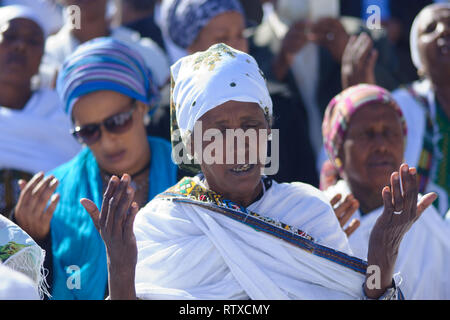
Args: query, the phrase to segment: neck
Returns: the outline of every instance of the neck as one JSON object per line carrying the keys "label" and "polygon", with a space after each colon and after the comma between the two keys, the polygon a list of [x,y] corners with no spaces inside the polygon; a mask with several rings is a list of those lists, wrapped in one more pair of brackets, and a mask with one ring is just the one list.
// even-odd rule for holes
{"label": "neck", "polygon": [[24,108],[26,104],[29,100],[32,94],[31,88],[29,84],[27,85],[13,85],[9,83],[0,83],[0,105],[11,109],[15,109],[20,110]]}
{"label": "neck", "polygon": [[450,119],[450,83],[445,83],[447,84],[439,85],[434,85],[435,92],[436,96],[436,98],[440,104],[443,110],[449,119]]}
{"label": "neck", "polygon": [[381,188],[374,191],[374,189],[363,186],[356,182],[348,180],[346,180],[349,185],[351,191],[355,198],[359,201],[360,205],[360,209],[361,213],[368,213],[382,206],[383,204],[383,200],[381,194]]}
{"label": "neck", "polygon": [[247,207],[253,203],[258,196],[262,191],[263,190],[262,181],[260,181],[255,189],[250,193],[243,194],[238,192],[234,193],[235,192],[229,192],[221,190],[218,188],[209,185],[207,180],[205,177],[205,185],[208,189],[212,190],[217,193],[224,197],[224,198],[244,207]]}
{"label": "neck", "polygon": [[76,28],[71,29],[71,33],[81,44],[95,38],[100,37],[108,36],[110,32],[109,31],[109,24],[106,19],[96,19],[90,20],[81,18],[80,29],[74,29]]}

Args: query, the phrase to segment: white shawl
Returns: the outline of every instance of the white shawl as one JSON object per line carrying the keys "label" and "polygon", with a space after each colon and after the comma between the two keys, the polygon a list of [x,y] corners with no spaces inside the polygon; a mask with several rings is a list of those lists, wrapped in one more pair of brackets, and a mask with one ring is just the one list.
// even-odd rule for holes
{"label": "white shawl", "polygon": [[23,274],[1,264],[0,261],[0,300],[40,300],[38,292],[31,279],[30,279]]}
{"label": "white shawl", "polygon": [[[395,272],[400,272],[403,280],[402,291],[406,299],[450,299],[450,225],[445,223],[434,207],[430,206],[416,222],[404,237],[401,243],[395,269]],[[353,217],[360,219],[361,225],[349,238],[349,242],[354,255],[363,259],[367,258],[368,245],[370,233],[377,219],[381,215],[383,208],[379,208],[363,216],[357,211]],[[341,193],[343,198],[350,193],[347,183],[341,179],[337,184],[327,189],[324,193],[331,199],[336,193]]]}
{"label": "white shawl", "polygon": [[71,136],[70,131],[71,126],[69,118],[64,112],[57,94],[53,91],[46,89],[41,89],[33,94],[31,98],[22,110],[14,110],[0,106],[0,169],[7,168],[20,170],[32,173],[36,173],[40,171],[48,171],[66,162],[76,155],[82,146]]}
{"label": "white shawl", "polygon": [[[341,265],[314,255],[280,239],[254,229],[219,213],[191,204],[175,202],[163,199],[154,199],[138,213],[134,227],[138,249],[138,260],[136,270],[136,293],[139,298],[151,299],[351,299],[363,297],[364,275]],[[273,182],[272,186],[265,192],[261,199],[250,205],[248,209],[261,215],[267,216],[299,228],[311,235],[319,243],[351,254],[346,238],[330,206],[320,191],[308,185],[300,183],[280,184]]]}

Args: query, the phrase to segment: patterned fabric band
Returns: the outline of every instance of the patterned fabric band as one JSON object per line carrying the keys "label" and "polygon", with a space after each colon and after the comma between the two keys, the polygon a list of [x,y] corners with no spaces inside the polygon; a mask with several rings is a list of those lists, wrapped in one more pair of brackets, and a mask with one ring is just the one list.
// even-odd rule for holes
{"label": "patterned fabric band", "polygon": [[64,103],[66,113],[71,115],[73,107],[78,98],[89,93],[97,91],[106,90],[115,91],[145,103],[153,108],[159,99],[159,93],[154,81],[150,70],[146,65],[142,57],[135,51],[122,42],[111,38],[98,38],[80,45],[74,53],[67,58],[58,76],[57,85],[57,91]]}
{"label": "patterned fabric band", "polygon": [[233,11],[239,12],[244,17],[244,12],[239,1],[235,0],[174,0],[168,9],[168,32],[171,39],[176,45],[184,49],[188,48],[195,40],[203,27],[204,27],[208,24],[210,20],[223,13]]}
{"label": "patterned fabric band", "polygon": [[206,189],[190,177],[185,177],[178,183],[163,193],[157,196],[157,198],[195,205],[224,215],[232,219],[243,223],[257,231],[264,232],[290,243],[317,256],[324,258],[344,266],[362,274],[366,274],[367,262],[327,247],[320,245],[314,241],[314,239],[303,231],[299,229],[268,217],[262,216],[243,207],[229,200],[225,199],[220,195],[210,190]]}

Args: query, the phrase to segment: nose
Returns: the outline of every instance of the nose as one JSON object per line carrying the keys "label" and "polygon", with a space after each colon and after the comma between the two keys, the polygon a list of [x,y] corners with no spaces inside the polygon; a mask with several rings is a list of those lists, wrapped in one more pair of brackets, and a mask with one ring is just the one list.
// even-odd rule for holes
{"label": "nose", "polygon": [[25,51],[27,47],[27,41],[24,39],[20,37],[17,37],[14,41],[12,45],[13,49],[17,52],[25,52]]}
{"label": "nose", "polygon": [[382,133],[376,133],[372,141],[374,149],[380,152],[383,152],[387,150],[387,143],[388,143],[386,139]]}
{"label": "nose", "polygon": [[100,129],[101,131],[101,137],[99,142],[101,143],[101,147],[106,151],[112,151],[117,148],[118,138],[115,134],[108,132],[102,125]]}
{"label": "nose", "polygon": [[437,29],[440,35],[443,36],[450,36],[450,20],[448,19],[444,20],[446,21],[442,21],[438,23]]}

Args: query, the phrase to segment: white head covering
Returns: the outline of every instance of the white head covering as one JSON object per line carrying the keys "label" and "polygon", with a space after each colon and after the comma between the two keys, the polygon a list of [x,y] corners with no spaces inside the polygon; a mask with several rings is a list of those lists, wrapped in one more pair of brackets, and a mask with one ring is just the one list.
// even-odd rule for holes
{"label": "white head covering", "polygon": [[171,68],[172,86],[171,103],[176,107],[176,117],[181,136],[185,137],[187,133],[192,132],[195,123],[203,114],[228,101],[250,102],[258,104],[267,116],[272,114],[272,102],[266,84],[264,76],[253,57],[247,54],[232,48],[224,44],[215,44],[205,51],[196,53],[178,60]]}
{"label": "white head covering", "polygon": [[410,34],[410,48],[412,61],[417,70],[420,70],[423,66],[418,48],[418,41],[419,23],[424,12],[431,9],[435,7],[446,8],[450,9],[450,2],[445,2],[443,3],[434,3],[429,5],[422,9],[419,13],[415,18],[412,24]]}
{"label": "white head covering", "polygon": [[49,32],[47,25],[42,17],[35,13],[30,7],[19,5],[10,5],[8,6],[0,7],[0,25],[12,20],[20,18],[28,19],[34,22],[39,25],[43,32],[45,38],[48,36]]}

